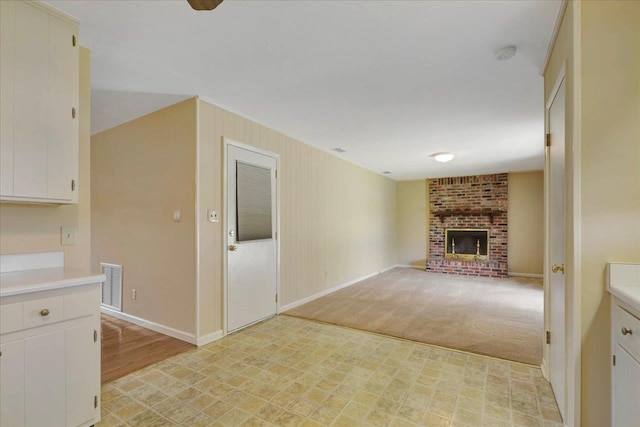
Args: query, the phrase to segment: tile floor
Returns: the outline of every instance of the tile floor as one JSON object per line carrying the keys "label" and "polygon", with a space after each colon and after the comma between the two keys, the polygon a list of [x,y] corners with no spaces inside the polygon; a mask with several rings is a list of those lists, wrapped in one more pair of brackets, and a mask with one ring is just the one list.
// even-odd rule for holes
{"label": "tile floor", "polygon": [[285,316],[278,316],[203,347],[191,350],[106,384],[102,388],[102,420],[97,426],[271,426],[416,426],[561,426],[559,412],[550,386],[542,377],[539,369],[515,363],[452,351],[411,342]]}

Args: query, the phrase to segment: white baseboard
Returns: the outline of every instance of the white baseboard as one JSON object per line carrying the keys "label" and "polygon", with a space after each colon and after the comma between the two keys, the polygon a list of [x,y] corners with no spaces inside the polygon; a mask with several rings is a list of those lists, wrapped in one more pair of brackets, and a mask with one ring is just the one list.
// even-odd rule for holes
{"label": "white baseboard", "polygon": [[409,268],[421,270],[421,271],[426,269],[426,266],[418,265],[404,265],[398,264],[394,266],[400,268]]}
{"label": "white baseboard", "polygon": [[222,330],[220,330],[197,338],[197,342],[196,343],[197,346],[203,346],[205,345],[223,338],[224,334]]}
{"label": "white baseboard", "polygon": [[522,273],[508,272],[508,276],[520,277],[539,278],[543,278],[543,275],[541,274],[527,273]]}
{"label": "white baseboard", "polygon": [[101,306],[101,313],[118,318],[157,332],[192,344],[197,345],[197,341],[195,335],[144,319],[131,315]]}
{"label": "white baseboard", "polygon": [[278,314],[279,314],[299,306],[329,294],[341,289],[345,288],[354,284],[390,270],[398,266],[399,265],[394,265],[378,271],[356,279],[350,281],[320,292],[305,298],[299,300],[289,304],[279,307]]}

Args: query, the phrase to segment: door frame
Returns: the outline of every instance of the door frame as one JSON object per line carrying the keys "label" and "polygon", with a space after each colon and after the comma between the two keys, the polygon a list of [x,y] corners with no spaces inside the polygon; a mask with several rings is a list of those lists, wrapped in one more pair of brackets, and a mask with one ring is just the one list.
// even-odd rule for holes
{"label": "door frame", "polygon": [[[550,108],[563,82],[565,83],[565,216],[564,220],[565,236],[565,268],[568,270],[565,275],[565,359],[564,373],[565,379],[565,392],[564,425],[578,425],[580,418],[581,357],[580,290],[580,257],[579,253],[580,241],[579,205],[580,201],[579,186],[580,167],[579,162],[579,135],[576,134],[575,117],[580,111],[575,108],[576,102],[575,83],[567,81],[566,74],[567,65],[565,61],[559,71],[552,90],[545,102],[545,139],[549,130]],[[550,247],[550,151],[545,142],[544,155],[544,270],[543,274],[544,304],[544,331],[550,331],[550,280],[551,274]],[[541,368],[544,378],[549,380],[549,346],[543,338],[543,360]],[[570,108],[572,103],[574,119],[569,121],[567,112]],[[573,92],[572,97],[567,96]]]}
{"label": "door frame", "polygon": [[[222,303],[222,314],[223,336],[228,334],[227,318],[228,306],[227,302],[228,292],[228,235],[227,230],[228,222],[227,218],[228,206],[227,175],[228,146],[233,146],[273,158],[276,160],[276,171],[280,169],[280,155],[272,152],[222,136],[222,143],[222,240],[222,278],[223,282]],[[281,298],[280,297],[280,232],[280,179],[276,173],[276,239],[276,292],[278,296],[276,303],[276,316],[280,313]]]}

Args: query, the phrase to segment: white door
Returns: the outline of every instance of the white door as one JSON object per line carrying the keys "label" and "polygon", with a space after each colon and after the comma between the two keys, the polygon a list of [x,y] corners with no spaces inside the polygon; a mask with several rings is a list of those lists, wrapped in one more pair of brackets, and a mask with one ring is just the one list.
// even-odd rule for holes
{"label": "white door", "polygon": [[550,144],[549,154],[550,164],[549,183],[550,187],[549,214],[549,265],[554,267],[550,276],[550,326],[549,369],[550,381],[562,416],[564,417],[566,391],[565,386],[565,304],[564,258],[565,202],[565,174],[565,83],[563,80],[549,109],[549,122]]}
{"label": "white door", "polygon": [[276,216],[276,157],[263,154],[228,144],[227,149],[227,306],[227,331],[231,332],[276,314],[277,273]]}

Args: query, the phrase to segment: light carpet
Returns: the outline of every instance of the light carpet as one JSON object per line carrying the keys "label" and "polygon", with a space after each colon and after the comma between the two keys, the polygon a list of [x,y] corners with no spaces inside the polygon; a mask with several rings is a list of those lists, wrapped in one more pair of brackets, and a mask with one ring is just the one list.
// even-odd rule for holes
{"label": "light carpet", "polygon": [[450,348],[539,366],[542,358],[543,324],[543,292],[541,279],[513,277],[502,279],[472,277],[432,273],[406,268],[395,268],[290,310],[285,314]]}

